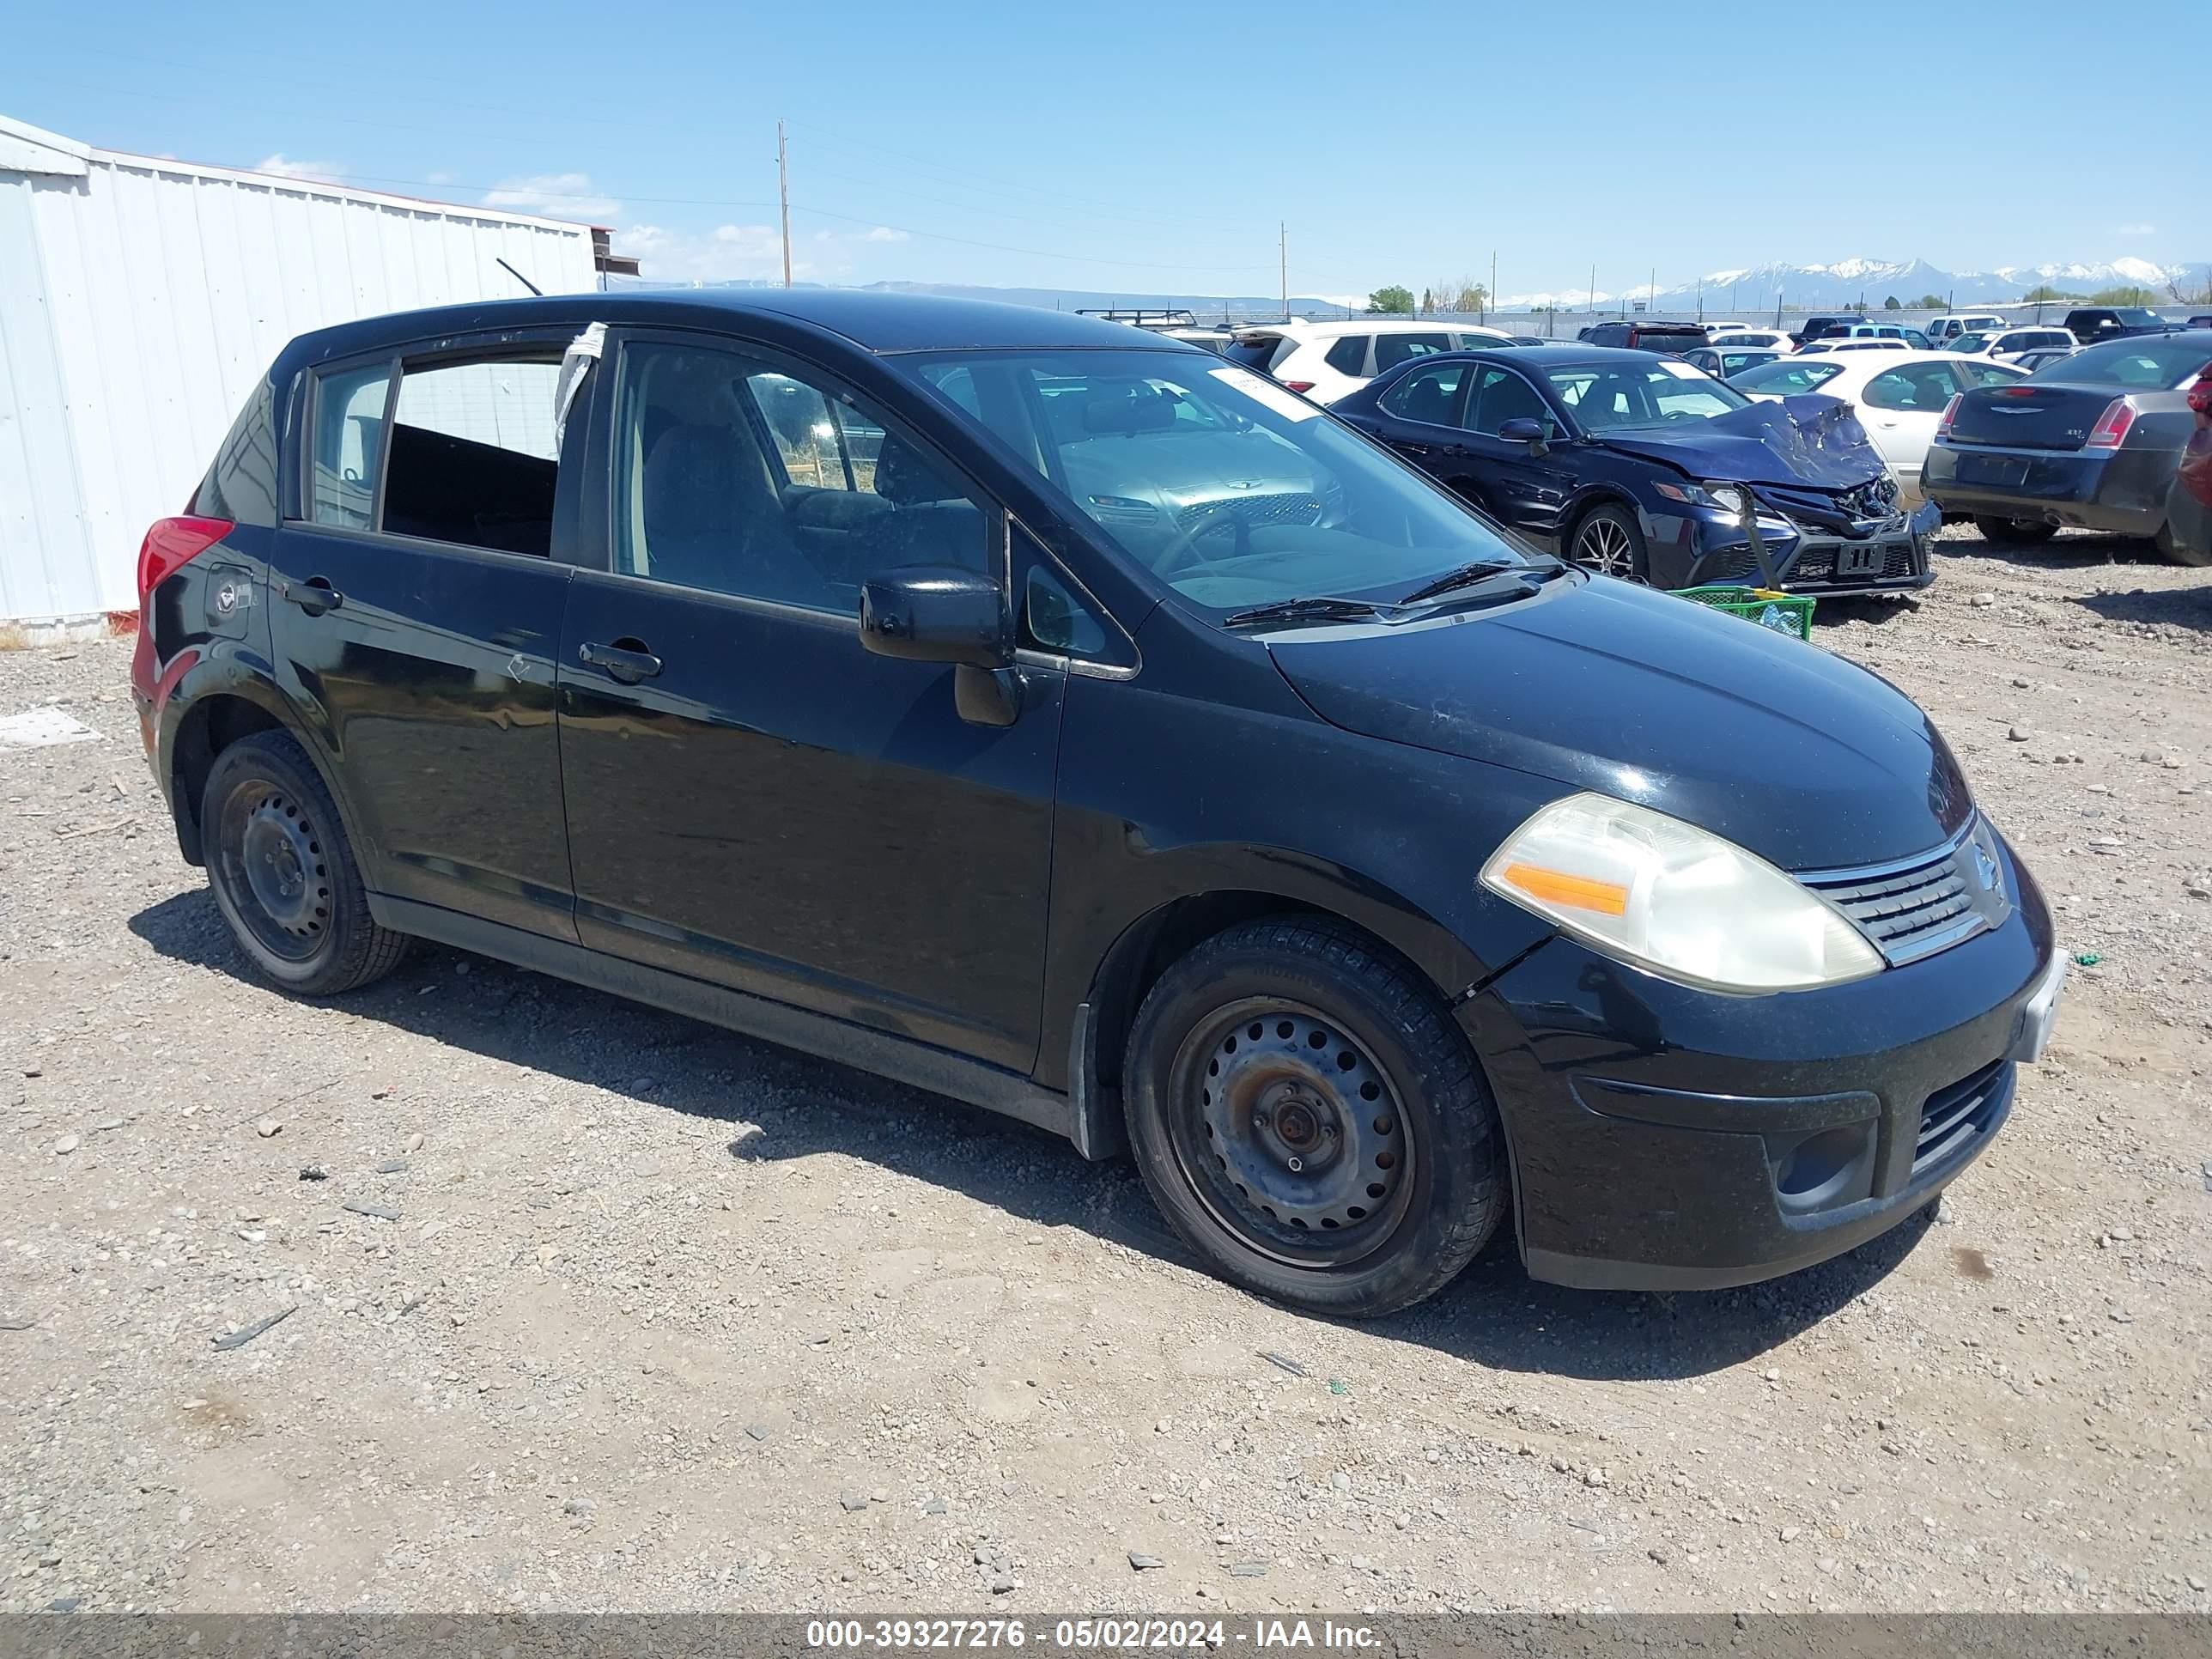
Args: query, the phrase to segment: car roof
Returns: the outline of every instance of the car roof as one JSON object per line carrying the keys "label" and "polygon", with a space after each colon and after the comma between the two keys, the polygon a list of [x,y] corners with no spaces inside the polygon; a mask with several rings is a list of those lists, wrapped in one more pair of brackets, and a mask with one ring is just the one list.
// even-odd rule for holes
{"label": "car roof", "polygon": [[315,331],[318,347],[362,349],[439,334],[597,320],[639,326],[659,323],[710,327],[753,319],[836,335],[862,349],[879,354],[974,347],[1198,349],[1124,324],[1026,306],[939,296],[840,289],[683,289],[520,298],[378,315]]}

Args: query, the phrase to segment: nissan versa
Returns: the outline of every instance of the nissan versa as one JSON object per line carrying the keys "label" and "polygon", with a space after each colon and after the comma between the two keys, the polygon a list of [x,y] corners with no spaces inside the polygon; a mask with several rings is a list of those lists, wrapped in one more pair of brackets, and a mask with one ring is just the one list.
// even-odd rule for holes
{"label": "nissan versa", "polygon": [[363,320],[295,340],[254,392],[185,513],[147,533],[134,679],[146,746],[179,835],[252,965],[282,988],[326,996],[388,973],[414,936],[482,952],[835,1058],[1050,1127],[1095,1158],[1127,1149],[1181,1234],[1227,1279],[1304,1310],[1375,1315],[1434,1292],[1505,1222],[1535,1276],[1584,1286],[1714,1287],[1829,1258],[1922,1209],[1990,1140],[2053,1022],[2062,973],[2045,903],[1921,711],[1881,679],[1797,641],[1516,548],[1447,491],[1304,399],[1212,354],[1091,319],[902,295],[676,293],[528,300]]}

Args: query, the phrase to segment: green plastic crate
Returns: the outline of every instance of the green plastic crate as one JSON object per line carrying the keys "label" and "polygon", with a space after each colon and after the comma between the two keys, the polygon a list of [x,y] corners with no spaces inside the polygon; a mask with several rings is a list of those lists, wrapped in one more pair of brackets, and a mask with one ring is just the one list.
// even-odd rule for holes
{"label": "green plastic crate", "polygon": [[1804,641],[1809,641],[1815,599],[1747,586],[1717,584],[1671,591],[1677,596]]}

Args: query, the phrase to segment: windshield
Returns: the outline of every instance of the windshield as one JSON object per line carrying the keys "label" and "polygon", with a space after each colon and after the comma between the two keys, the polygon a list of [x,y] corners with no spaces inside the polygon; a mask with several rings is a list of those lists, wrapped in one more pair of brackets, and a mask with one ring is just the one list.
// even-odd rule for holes
{"label": "windshield", "polygon": [[2143,389],[2173,389],[2199,372],[2212,357],[2212,338],[2187,333],[2122,339],[2086,347],[2039,369],[2031,378],[2041,381]]}
{"label": "windshield", "polygon": [[1951,343],[1948,348],[1952,351],[1970,354],[1978,350],[1990,337],[1985,333],[1970,332],[1960,336]]}
{"label": "windshield", "polygon": [[2135,307],[2119,307],[2112,313],[2121,325],[2129,327],[2153,327],[2160,325],[2164,320],[2148,308]]}
{"label": "windshield", "polygon": [[1390,600],[1462,567],[1487,561],[1510,567],[1531,562],[1449,494],[1314,405],[1250,371],[1189,350],[1074,350],[1042,352],[978,350],[892,359],[933,389],[957,412],[1033,465],[1125,552],[1194,605],[1221,614],[1313,595]]}
{"label": "windshield", "polygon": [[1784,396],[1809,392],[1842,372],[1843,365],[1836,362],[1786,357],[1747,370],[1730,377],[1730,383],[1740,392]]}
{"label": "windshield", "polygon": [[1610,362],[1565,367],[1547,370],[1546,377],[1556,395],[1583,432],[1600,433],[1650,429],[1703,420],[1745,406],[1748,399],[1686,363],[1671,360],[1654,362]]}

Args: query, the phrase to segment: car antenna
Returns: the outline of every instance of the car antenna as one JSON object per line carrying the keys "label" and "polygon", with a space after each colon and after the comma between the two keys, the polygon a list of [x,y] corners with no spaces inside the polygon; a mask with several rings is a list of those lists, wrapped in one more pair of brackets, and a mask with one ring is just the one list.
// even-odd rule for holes
{"label": "car antenna", "polygon": [[495,262],[502,267],[536,297],[543,297],[543,291],[535,284],[502,258],[495,258]]}

